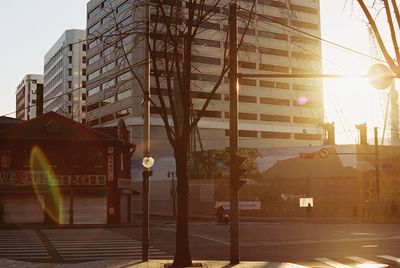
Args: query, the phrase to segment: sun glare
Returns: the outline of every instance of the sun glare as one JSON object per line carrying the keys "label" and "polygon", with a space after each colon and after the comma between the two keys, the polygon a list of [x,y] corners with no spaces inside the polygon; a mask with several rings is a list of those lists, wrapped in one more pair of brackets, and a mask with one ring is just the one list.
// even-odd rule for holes
{"label": "sun glare", "polygon": [[34,146],[31,151],[30,156],[30,164],[31,170],[32,182],[36,196],[39,202],[43,209],[46,213],[54,222],[59,223],[60,208],[62,208],[62,200],[60,190],[57,182],[57,178],[47,158],[42,149],[38,146]]}

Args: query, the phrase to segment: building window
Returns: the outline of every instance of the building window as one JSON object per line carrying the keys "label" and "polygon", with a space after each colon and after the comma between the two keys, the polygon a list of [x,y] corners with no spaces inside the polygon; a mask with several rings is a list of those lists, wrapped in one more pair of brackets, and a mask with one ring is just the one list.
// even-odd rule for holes
{"label": "building window", "polygon": [[249,113],[239,113],[238,116],[239,119],[244,120],[257,120],[257,114]]}
{"label": "building window", "polygon": [[82,93],[82,100],[86,100],[86,94],[84,93]]}
{"label": "building window", "polygon": [[87,107],[87,112],[94,110],[99,108],[99,103],[97,102],[92,104],[88,106]]}
{"label": "building window", "polygon": [[70,67],[68,70],[68,75],[71,76],[72,76],[72,69]]}
{"label": "building window", "polygon": [[68,60],[69,64],[72,64],[72,56],[68,56]]}
{"label": "building window", "polygon": [[117,100],[120,100],[125,99],[131,96],[132,94],[130,93],[132,93],[130,89],[128,89],[128,90],[117,94]]}
{"label": "building window", "polygon": [[86,56],[82,56],[82,63],[85,64],[87,63],[87,57]]}
{"label": "building window", "polygon": [[100,86],[98,86],[93,88],[89,90],[87,90],[88,97],[89,96],[91,96],[99,92],[100,90]]}
{"label": "building window", "polygon": [[86,86],[86,81],[82,81],[82,88],[85,88]]}
{"label": "building window", "polygon": [[103,106],[114,103],[115,99],[115,96],[114,95],[112,96],[102,100],[101,102],[101,106]]}
{"label": "building window", "polygon": [[[238,97],[239,102],[252,103],[257,103],[257,97],[254,96],[240,95]],[[228,95],[227,95],[228,97],[230,96]]]}
{"label": "building window", "polygon": [[73,48],[73,44],[69,44],[69,51],[72,52]]}
{"label": "building window", "polygon": [[82,70],[82,75],[86,75],[86,69],[84,67]]}
{"label": "building window", "polygon": [[286,99],[274,98],[260,97],[260,103],[263,104],[275,105],[286,106],[290,106],[290,100]]}
{"label": "building window", "polygon": [[126,109],[116,112],[116,117],[117,119],[131,114],[131,108],[127,109]]}
{"label": "building window", "polygon": [[72,87],[72,81],[68,81],[68,88],[71,89]]}
{"label": "building window", "polygon": [[290,122],[290,116],[279,115],[265,114],[260,114],[260,119],[261,121],[278,122]]}
{"label": "building window", "polygon": [[261,132],[261,136],[262,138],[279,139],[290,139],[290,133],[280,132],[268,132],[263,131]]}
{"label": "building window", "polygon": [[103,123],[110,121],[114,119],[114,115],[113,114],[109,114],[107,115],[106,115],[100,118],[100,122]]}
{"label": "building window", "polygon": [[85,51],[87,50],[86,44],[82,44],[82,50]]}

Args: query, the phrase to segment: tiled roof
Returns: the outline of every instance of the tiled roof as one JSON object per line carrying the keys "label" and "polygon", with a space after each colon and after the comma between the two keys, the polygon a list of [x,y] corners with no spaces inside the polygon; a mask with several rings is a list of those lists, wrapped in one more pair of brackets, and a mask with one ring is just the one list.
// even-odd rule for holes
{"label": "tiled roof", "polygon": [[331,149],[328,157],[321,158],[316,151],[314,158],[308,159],[301,159],[301,156],[284,160],[279,160],[269,169],[262,173],[262,177],[261,180],[265,179],[282,178],[333,178],[356,177],[361,173],[352,167],[344,167],[338,155]]}
{"label": "tiled roof", "polygon": [[62,140],[68,139],[85,140],[98,140],[120,142],[117,138],[113,137],[102,132],[93,129],[89,127],[65,117],[55,112],[50,112],[43,115],[5,129],[0,132],[0,139],[31,139]]}

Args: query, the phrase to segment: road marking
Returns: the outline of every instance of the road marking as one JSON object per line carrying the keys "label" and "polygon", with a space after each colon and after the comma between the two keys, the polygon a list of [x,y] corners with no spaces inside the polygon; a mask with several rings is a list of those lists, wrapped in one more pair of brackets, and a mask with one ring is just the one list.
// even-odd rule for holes
{"label": "road marking", "polygon": [[400,258],[395,257],[388,255],[377,255],[377,257],[385,259],[396,262],[396,263],[400,264]]}
{"label": "road marking", "polygon": [[345,265],[335,261],[328,258],[315,258],[315,260],[320,261],[318,262],[324,263],[332,267],[339,268],[351,268],[351,266]]}
{"label": "road marking", "polygon": [[376,248],[379,246],[375,244],[374,245],[370,244],[371,245],[364,245],[360,247],[367,248]]}
{"label": "road marking", "polygon": [[[212,238],[209,237],[201,234],[189,233],[190,236],[192,236],[200,238],[211,241],[219,243],[225,245],[230,245],[230,243],[225,241]],[[164,228],[160,228],[160,227],[156,229],[158,229],[166,231],[175,232],[177,231],[174,229]]]}
{"label": "road marking", "polygon": [[[142,246],[141,242],[128,237],[122,234],[105,229],[97,229],[93,230],[81,229],[70,230],[70,229],[53,230],[47,229],[44,232],[55,249],[56,249],[62,260],[77,261],[107,259],[140,259],[142,252]],[[149,247],[149,257],[158,259],[170,257],[170,254],[152,247]]]}
{"label": "road marking", "polygon": [[349,242],[360,242],[381,241],[400,240],[400,237],[382,237],[378,238],[374,237],[374,238],[370,237],[372,238],[359,238],[349,239],[345,238],[341,239],[335,239],[313,240],[303,240],[291,241],[261,242],[250,243],[246,246],[276,246],[291,245],[312,244],[336,243]]}
{"label": "road marking", "polygon": [[348,256],[350,257],[345,257],[356,262],[363,263],[376,264],[376,262],[372,261],[369,260],[361,257],[355,256]]}
{"label": "road marking", "polygon": [[360,263],[354,267],[356,267],[365,268],[363,267],[370,268],[381,268],[388,267],[388,265],[387,264],[383,264],[372,261],[369,260],[361,257],[353,256],[349,256],[351,257],[345,257],[347,258]]}

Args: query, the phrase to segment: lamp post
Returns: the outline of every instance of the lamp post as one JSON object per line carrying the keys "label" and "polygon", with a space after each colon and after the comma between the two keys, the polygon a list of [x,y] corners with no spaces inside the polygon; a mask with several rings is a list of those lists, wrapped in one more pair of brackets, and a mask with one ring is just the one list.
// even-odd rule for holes
{"label": "lamp post", "polygon": [[172,198],[172,214],[174,218],[176,215],[176,201],[175,184],[174,179],[175,181],[175,171],[168,171],[167,175],[169,179],[170,177],[171,179],[171,185],[170,194]]}
{"label": "lamp post", "polygon": [[143,168],[144,166],[143,173],[143,216],[142,249],[142,261],[147,262],[149,259],[148,255],[149,243],[149,178],[152,174],[152,170],[150,169],[154,164],[154,160],[150,155],[149,157],[150,152],[146,150],[145,154],[148,155],[144,157],[142,162]]}
{"label": "lamp post", "polygon": [[145,7],[145,16],[146,24],[144,46],[144,58],[145,62],[144,71],[144,82],[143,103],[144,107],[143,126],[143,159],[142,163],[143,167],[143,181],[142,185],[143,197],[143,207],[142,214],[143,212],[142,251],[142,261],[146,263],[149,259],[148,253],[149,247],[149,178],[152,174],[152,170],[150,169],[154,164],[154,159],[150,155],[150,95],[151,97],[150,88],[150,58],[149,37],[150,10],[149,6],[151,2],[149,0]]}

